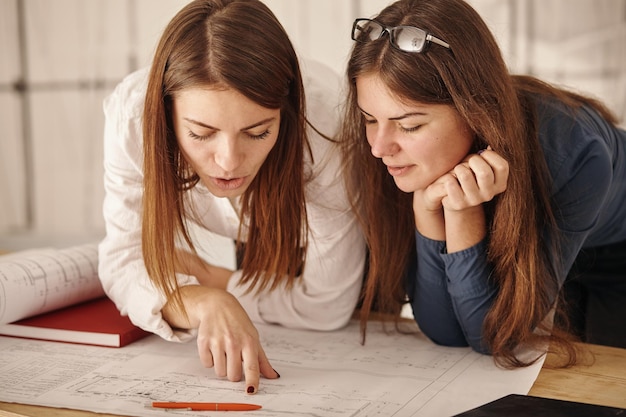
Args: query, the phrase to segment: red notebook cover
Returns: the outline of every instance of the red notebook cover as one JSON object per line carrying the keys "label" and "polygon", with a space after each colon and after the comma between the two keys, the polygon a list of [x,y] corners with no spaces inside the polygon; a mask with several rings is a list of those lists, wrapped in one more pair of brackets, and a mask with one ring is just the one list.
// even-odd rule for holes
{"label": "red notebook cover", "polygon": [[0,335],[13,336],[36,339],[85,344],[113,347],[121,347],[151,334],[133,325],[129,318],[121,315],[112,301],[107,296],[96,299],[21,320],[8,324],[0,325]]}

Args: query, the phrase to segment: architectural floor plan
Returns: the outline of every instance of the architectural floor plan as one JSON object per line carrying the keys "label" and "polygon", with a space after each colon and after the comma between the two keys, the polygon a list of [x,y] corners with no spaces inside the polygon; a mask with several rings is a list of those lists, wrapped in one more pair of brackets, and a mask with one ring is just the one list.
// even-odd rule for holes
{"label": "architectural floor plan", "polygon": [[366,343],[362,345],[357,322],[352,322],[347,328],[333,332],[302,331],[269,325],[258,325],[264,348],[273,366],[282,376],[276,380],[262,379],[256,395],[246,396],[244,382],[232,382],[214,376],[213,369],[204,369],[200,363],[194,342],[183,344],[167,342],[153,335],[123,348],[105,348],[0,337],[0,401],[71,408],[133,416],[207,416],[203,412],[155,410],[148,406],[151,401],[249,402],[262,405],[263,409],[246,413],[258,416],[360,417],[367,416],[445,416],[461,412],[511,393],[527,393],[536,378],[542,361],[530,368],[512,371],[496,368],[491,357],[478,354],[467,348],[448,348],[435,345],[424,337],[413,323],[403,323],[401,333],[388,324],[386,331],[380,322],[369,323]]}

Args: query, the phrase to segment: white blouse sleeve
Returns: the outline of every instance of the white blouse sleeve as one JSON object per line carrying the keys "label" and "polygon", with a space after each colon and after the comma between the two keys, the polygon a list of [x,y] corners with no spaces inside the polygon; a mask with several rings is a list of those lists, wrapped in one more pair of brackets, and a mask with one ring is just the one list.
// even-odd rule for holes
{"label": "white blouse sleeve", "polygon": [[[105,195],[103,209],[106,231],[106,236],[99,246],[99,276],[106,294],[113,300],[122,314],[127,315],[135,325],[169,340],[176,341],[184,341],[194,337],[195,331],[173,330],[161,316],[161,310],[165,302],[164,298],[151,282],[144,265],[141,248],[141,202],[143,191],[143,169],[142,131],[141,122],[147,70],[141,70],[126,77],[104,101],[105,124],[104,139],[104,177]],[[179,285],[186,285],[198,283],[194,277],[179,275]]]}
{"label": "white blouse sleeve", "polygon": [[[352,316],[361,290],[366,253],[365,242],[355,217],[350,208],[341,176],[341,154],[338,146],[309,129],[309,136],[313,150],[314,163],[309,167],[314,177],[306,186],[307,212],[310,230],[305,268],[290,291],[280,287],[276,290],[245,294],[247,287],[238,284],[240,270],[229,281],[228,290],[238,298],[253,321],[281,324],[288,327],[321,330],[332,330],[345,326]],[[328,136],[334,137],[338,130],[340,117],[340,81],[338,76],[328,68],[311,61],[303,61],[303,70],[307,101],[307,117],[314,127]]]}

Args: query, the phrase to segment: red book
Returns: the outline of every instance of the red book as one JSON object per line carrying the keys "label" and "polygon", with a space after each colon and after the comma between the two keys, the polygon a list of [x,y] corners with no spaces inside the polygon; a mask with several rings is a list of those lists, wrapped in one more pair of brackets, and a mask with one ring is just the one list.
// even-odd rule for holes
{"label": "red book", "polygon": [[121,347],[150,334],[132,324],[128,317],[121,315],[112,301],[107,296],[17,321],[8,324],[0,325],[0,335],[55,341],[114,347]]}

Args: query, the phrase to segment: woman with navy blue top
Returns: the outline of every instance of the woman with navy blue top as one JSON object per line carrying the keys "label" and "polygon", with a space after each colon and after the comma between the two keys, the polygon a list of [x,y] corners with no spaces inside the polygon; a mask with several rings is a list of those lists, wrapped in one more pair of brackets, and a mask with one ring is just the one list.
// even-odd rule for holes
{"label": "woman with navy blue top", "polygon": [[[480,16],[463,0],[399,0],[372,19],[356,19],[352,29],[353,48],[347,70],[349,87],[342,136],[348,173],[348,186],[368,242],[369,265],[361,309],[363,328],[371,308],[397,315],[408,299],[421,330],[436,343],[452,346],[470,346],[477,351],[492,354],[501,365],[510,367],[525,366],[535,361],[516,354],[522,346],[536,346],[547,341],[564,348],[571,364],[577,359],[571,335],[588,342],[626,347],[626,131],[617,127],[617,120],[601,102],[550,85],[532,77],[509,74],[495,40]],[[551,327],[550,313],[556,305],[555,327]]]}

